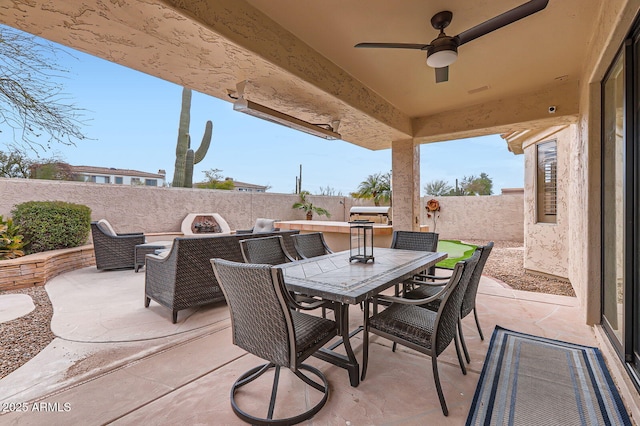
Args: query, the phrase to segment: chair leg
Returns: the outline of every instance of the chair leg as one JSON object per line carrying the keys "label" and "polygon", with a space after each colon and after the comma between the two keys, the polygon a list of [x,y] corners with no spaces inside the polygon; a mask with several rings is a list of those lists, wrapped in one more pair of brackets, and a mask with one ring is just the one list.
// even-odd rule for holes
{"label": "chair leg", "polygon": [[150,304],[151,299],[150,298],[145,296],[145,308],[148,308]]}
{"label": "chair leg", "polygon": [[275,369],[274,378],[272,387],[272,391],[268,410],[267,419],[271,420],[273,419],[273,415],[275,404],[277,393],[281,366],[277,365],[276,364]]}
{"label": "chair leg", "polygon": [[454,334],[454,339],[457,357],[458,357],[459,364],[461,368],[463,375],[467,375],[466,367],[461,354],[458,333],[456,332],[455,336]]}
{"label": "chair leg", "polygon": [[395,342],[393,342],[392,347],[392,352],[395,352],[397,347],[397,343]]}
{"label": "chair leg", "polygon": [[473,313],[474,311],[474,316],[477,327],[481,340],[484,340],[484,338],[478,318],[476,310],[474,306]]}
{"label": "chair leg", "polygon": [[448,410],[442,389],[439,378],[438,370],[437,365],[437,357],[433,356],[434,354],[432,356],[432,364],[434,380],[435,382],[438,395],[443,413],[446,416],[448,416]]}
{"label": "chair leg", "polygon": [[176,324],[177,322],[178,311],[177,310],[173,310],[172,313],[172,320],[173,324]]}
{"label": "chair leg", "polygon": [[367,370],[368,362],[369,340],[369,329],[368,324],[369,304],[366,300],[364,308],[364,314],[365,322],[364,320],[363,341],[363,355],[362,366],[361,381],[365,380]]}
{"label": "chair leg", "polygon": [[470,363],[470,358],[463,334],[462,327],[461,319],[459,319],[458,322],[458,332],[462,348],[464,352],[465,358],[467,363]]}
{"label": "chair leg", "polygon": [[[302,363],[294,373],[295,375],[306,383],[324,394],[321,400],[315,405],[303,413],[287,418],[273,419],[274,410],[281,366],[277,366],[272,363],[268,363],[253,368],[240,376],[233,385],[231,389],[230,400],[232,408],[235,414],[246,423],[260,425],[279,425],[283,426],[288,425],[297,424],[309,419],[319,412],[322,407],[326,404],[329,394],[329,384],[323,373],[319,370],[311,366]],[[275,368],[270,402],[268,412],[266,418],[259,418],[242,410],[238,405],[235,398],[237,392],[241,387],[246,385],[261,376],[271,368]],[[321,384],[316,382],[310,378],[303,374],[301,370],[305,370],[311,373],[321,380]]]}

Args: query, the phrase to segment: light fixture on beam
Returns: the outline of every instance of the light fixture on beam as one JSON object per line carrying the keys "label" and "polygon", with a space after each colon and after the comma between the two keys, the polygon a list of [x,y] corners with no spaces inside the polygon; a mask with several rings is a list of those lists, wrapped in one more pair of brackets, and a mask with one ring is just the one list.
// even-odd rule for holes
{"label": "light fixture on beam", "polygon": [[237,100],[234,103],[233,111],[239,111],[259,118],[319,137],[329,140],[333,140],[342,139],[341,135],[336,132],[339,121],[334,121],[330,124],[322,125],[310,123],[289,115],[245,99],[243,93],[244,84],[238,84]]}

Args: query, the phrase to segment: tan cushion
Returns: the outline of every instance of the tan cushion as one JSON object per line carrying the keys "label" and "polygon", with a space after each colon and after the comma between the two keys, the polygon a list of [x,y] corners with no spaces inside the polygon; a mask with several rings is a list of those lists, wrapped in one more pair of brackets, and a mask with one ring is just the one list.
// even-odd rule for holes
{"label": "tan cushion", "polygon": [[274,225],[275,221],[274,219],[258,218],[254,227],[253,230],[254,233],[267,232],[272,232],[274,229]]}
{"label": "tan cushion", "polygon": [[114,230],[113,228],[107,220],[103,219],[102,219],[98,221],[97,225],[104,234],[112,236],[117,236],[117,234]]}

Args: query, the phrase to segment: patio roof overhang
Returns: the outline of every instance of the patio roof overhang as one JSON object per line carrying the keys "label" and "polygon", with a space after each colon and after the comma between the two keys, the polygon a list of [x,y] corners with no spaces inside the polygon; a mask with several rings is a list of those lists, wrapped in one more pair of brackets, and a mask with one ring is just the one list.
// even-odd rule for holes
{"label": "patio roof overhang", "polygon": [[[586,80],[583,67],[600,12],[600,3],[575,0],[552,2],[542,11],[460,47],[458,60],[450,67],[449,82],[435,84],[434,70],[425,64],[425,52],[383,49],[353,49],[361,41],[428,42],[438,34],[429,24],[430,17],[444,8],[452,10],[454,18],[446,33],[456,34],[519,5],[525,0],[499,0],[477,3],[455,0],[442,4],[413,0],[394,3],[381,0],[366,3],[335,0],[315,2],[256,0],[146,0],[38,2],[19,0],[0,8],[0,22],[230,102],[237,83],[246,80],[245,98],[311,123],[329,123],[339,119],[341,136],[347,141],[373,150],[390,148],[392,141],[412,139],[416,144],[574,123],[579,111],[580,83]],[[555,114],[548,113],[551,105],[556,107]]]}

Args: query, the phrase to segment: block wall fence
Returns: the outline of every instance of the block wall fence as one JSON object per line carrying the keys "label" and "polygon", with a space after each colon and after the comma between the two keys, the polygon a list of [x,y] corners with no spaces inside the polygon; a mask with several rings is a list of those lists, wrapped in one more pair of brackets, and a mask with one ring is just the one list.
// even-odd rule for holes
{"label": "block wall fence", "polygon": [[[0,215],[7,217],[15,205],[27,201],[64,201],[87,205],[92,210],[92,220],[107,219],[114,227],[117,232],[143,232],[148,233],[179,232],[182,220],[188,213],[220,213],[233,230],[251,228],[258,217],[263,217],[281,220],[301,220],[305,218],[304,212],[290,208],[299,198],[294,194],[260,193],[182,188],[165,188],[56,181],[0,178]],[[524,194],[522,190],[509,190],[500,195],[468,197],[422,197],[420,223],[433,229],[433,221],[427,217],[425,206],[427,199],[438,198],[442,208],[435,225],[441,239],[459,239],[524,241]],[[309,196],[310,201],[332,213],[330,220],[347,221],[351,206],[371,205],[368,201],[338,196]],[[314,220],[326,220],[325,217],[314,216]]]}

